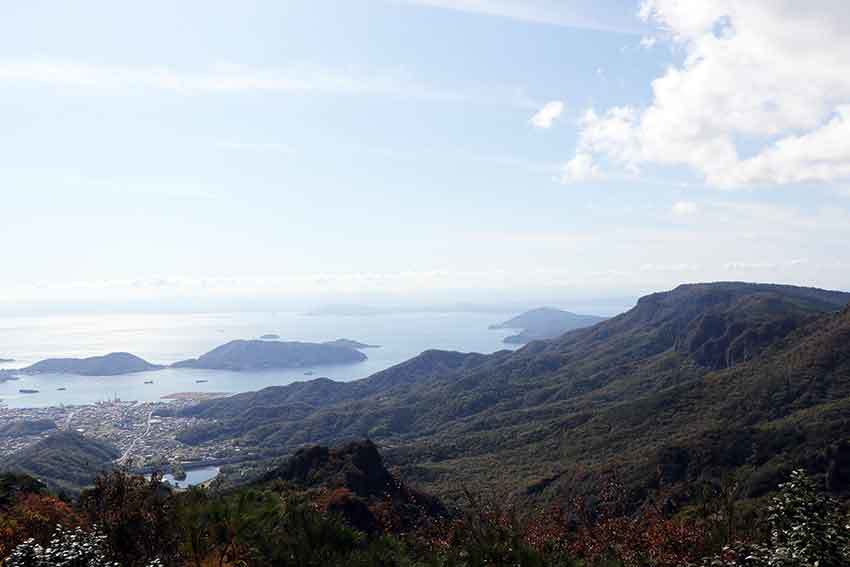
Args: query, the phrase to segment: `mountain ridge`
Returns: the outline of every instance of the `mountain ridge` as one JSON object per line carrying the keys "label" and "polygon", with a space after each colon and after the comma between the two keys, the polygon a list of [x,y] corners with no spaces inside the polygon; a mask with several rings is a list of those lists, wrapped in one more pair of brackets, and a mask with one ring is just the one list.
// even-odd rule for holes
{"label": "mountain ridge", "polygon": [[[640,299],[632,310],[593,327],[572,331],[554,340],[533,342],[513,353],[503,352],[466,359],[463,354],[431,351],[383,372],[395,379],[372,390],[367,385],[380,382],[375,376],[343,386],[329,381],[322,385],[333,401],[299,406],[300,414],[280,405],[273,419],[249,420],[237,411],[223,417],[223,422],[194,437],[189,433],[184,440],[192,442],[235,437],[260,446],[289,449],[308,443],[330,444],[360,437],[378,438],[388,445],[387,459],[430,491],[445,495],[453,492],[447,483],[476,482],[500,487],[516,495],[525,494],[536,478],[565,478],[565,460],[576,462],[613,459],[619,450],[623,458],[633,454],[631,483],[642,487],[659,455],[645,453],[646,447],[662,448],[642,438],[647,422],[638,422],[632,435],[643,440],[632,447],[631,437],[610,437],[626,419],[609,421],[627,408],[646,408],[669,403],[673,391],[687,397],[708,387],[704,410],[709,417],[723,410],[714,383],[723,372],[752,371],[828,324],[850,300],[850,294],[789,286],[723,282],[684,286]],[[672,417],[671,439],[685,431],[708,433],[709,429]],[[557,494],[560,480],[534,495]],[[296,393],[286,403],[297,404],[302,400]],[[217,412],[232,405],[220,400]],[[604,468],[597,464],[588,469],[600,473]],[[411,370],[423,366],[419,374]]]}

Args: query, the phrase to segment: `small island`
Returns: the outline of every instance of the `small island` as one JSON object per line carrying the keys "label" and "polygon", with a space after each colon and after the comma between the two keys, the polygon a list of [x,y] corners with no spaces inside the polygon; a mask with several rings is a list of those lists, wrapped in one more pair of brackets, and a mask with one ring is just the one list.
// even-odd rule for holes
{"label": "small island", "polygon": [[112,353],[107,355],[80,359],[76,358],[57,358],[44,360],[20,370],[24,374],[42,374],[46,373],[67,374],[86,376],[114,376],[163,369],[163,366],[152,364],[134,355],[127,353]]}
{"label": "small island", "polygon": [[543,307],[526,312],[500,324],[490,326],[490,330],[515,329],[520,329],[521,333],[507,337],[502,341],[508,344],[524,344],[536,340],[543,340],[557,337],[569,331],[592,326],[605,320],[605,318],[591,315],[582,315],[548,307]]}
{"label": "small island", "polygon": [[328,341],[322,344],[329,345],[338,346],[350,348],[358,350],[365,349],[369,349],[380,348],[380,345],[368,344],[349,339],[344,338],[340,338],[332,341]]}
{"label": "small island", "polygon": [[331,344],[253,340],[236,340],[216,348],[196,359],[185,360],[174,364],[174,368],[190,368],[241,371],[252,371],[273,369],[314,367],[321,365],[349,364],[361,362],[367,359],[366,355],[353,348]]}
{"label": "small island", "polygon": [[171,465],[171,474],[175,481],[185,481],[187,477],[187,474],[183,466],[179,463],[176,462]]}

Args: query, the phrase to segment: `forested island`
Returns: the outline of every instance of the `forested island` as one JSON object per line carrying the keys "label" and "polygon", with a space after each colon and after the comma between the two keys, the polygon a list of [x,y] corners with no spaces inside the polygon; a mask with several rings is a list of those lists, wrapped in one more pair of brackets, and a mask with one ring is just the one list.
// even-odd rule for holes
{"label": "forested island", "polygon": [[164,366],[150,363],[130,353],[112,353],[107,355],[85,358],[61,358],[47,359],[19,370],[20,373],[27,374],[60,373],[87,376],[114,376],[162,369]]}
{"label": "forested island", "polygon": [[525,344],[532,341],[554,338],[570,331],[591,326],[605,320],[605,318],[591,315],[581,315],[553,308],[544,307],[531,310],[523,313],[502,323],[489,326],[491,330],[513,329],[522,330],[518,334],[505,337],[504,342],[508,344]]}
{"label": "forested island", "polygon": [[299,368],[323,365],[344,364],[351,364],[367,360],[366,355],[354,348],[332,344],[300,342],[289,342],[258,340],[236,340],[216,348],[196,359],[185,360],[171,365],[176,368],[194,368],[243,371],[283,368]]}

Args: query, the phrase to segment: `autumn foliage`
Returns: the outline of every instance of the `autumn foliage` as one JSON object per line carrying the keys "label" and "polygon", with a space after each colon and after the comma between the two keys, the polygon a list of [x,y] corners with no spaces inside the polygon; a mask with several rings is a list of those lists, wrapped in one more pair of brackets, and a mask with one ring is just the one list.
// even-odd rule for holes
{"label": "autumn foliage", "polygon": [[512,508],[468,494],[468,506],[439,517],[426,517],[416,526],[409,524],[409,510],[393,506],[392,498],[366,500],[345,487],[298,490],[278,483],[217,494],[198,489],[175,493],[157,477],[146,479],[115,473],[103,477],[73,505],[40,491],[21,491],[5,499],[0,516],[0,548],[8,566],[52,565],[53,557],[97,557],[78,565],[167,566],[188,565],[198,567],[348,565],[356,566],[459,567],[485,566],[655,567],[706,566],[733,567],[847,565],[850,560],[850,529],[838,503],[821,494],[814,480],[797,471],[762,509],[768,528],[762,537],[743,538],[728,531],[730,506],[703,506],[704,514],[666,514],[651,501],[638,513],[627,513],[619,501],[623,493],[616,481],[608,481],[593,499],[575,497],[560,506],[531,510]]}

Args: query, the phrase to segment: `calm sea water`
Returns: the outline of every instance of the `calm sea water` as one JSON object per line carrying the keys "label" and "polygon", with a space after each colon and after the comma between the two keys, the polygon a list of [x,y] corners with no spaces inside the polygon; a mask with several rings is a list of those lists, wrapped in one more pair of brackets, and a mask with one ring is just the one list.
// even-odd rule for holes
{"label": "calm sea water", "polygon": [[218,475],[220,468],[215,466],[186,470],[186,478],[182,481],[176,481],[173,476],[170,474],[163,475],[163,481],[168,482],[179,488],[182,487],[187,487],[196,486],[214,478]]}
{"label": "calm sea water", "polygon": [[[124,400],[155,401],[176,392],[242,392],[324,376],[341,381],[359,379],[408,359],[430,348],[487,353],[506,348],[501,340],[511,332],[489,330],[487,326],[510,318],[515,313],[411,313],[365,316],[306,316],[293,313],[240,313],[236,314],[150,314],[0,318],[0,358],[14,358],[16,362],[0,365],[5,368],[20,368],[46,358],[95,356],[115,352],[131,352],[153,363],[166,364],[198,356],[230,340],[255,338],[268,333],[279,334],[282,340],[321,341],[348,338],[382,347],[364,350],[369,360],[355,365],[315,367],[313,376],[306,376],[303,369],[260,372],[233,372],[186,369],[173,369],[111,377],[85,377],[56,374],[23,377],[19,380],[0,383],[0,398],[8,407],[37,407],[91,403],[116,397]],[[20,394],[19,389],[39,390],[38,394]]]}

